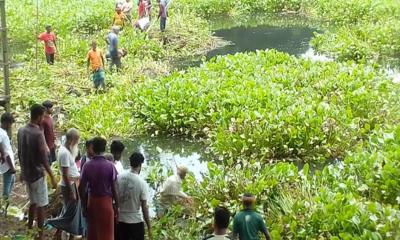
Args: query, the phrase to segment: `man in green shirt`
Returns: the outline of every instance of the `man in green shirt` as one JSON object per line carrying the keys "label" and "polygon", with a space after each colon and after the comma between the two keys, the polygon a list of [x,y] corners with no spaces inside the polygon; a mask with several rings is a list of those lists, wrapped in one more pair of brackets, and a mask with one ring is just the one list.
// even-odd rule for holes
{"label": "man in green shirt", "polygon": [[254,209],[256,199],[254,195],[246,193],[242,198],[244,209],[235,215],[233,225],[233,235],[234,239],[237,239],[238,235],[240,240],[259,240],[259,232],[263,233],[266,240],[270,240],[270,237],[264,221],[261,215],[257,213]]}

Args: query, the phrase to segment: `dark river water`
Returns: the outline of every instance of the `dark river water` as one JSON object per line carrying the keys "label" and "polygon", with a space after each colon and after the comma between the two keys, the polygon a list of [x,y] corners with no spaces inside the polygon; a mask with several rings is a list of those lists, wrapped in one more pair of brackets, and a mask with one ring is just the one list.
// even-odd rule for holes
{"label": "dark river water", "polygon": [[[292,55],[299,56],[306,54],[311,49],[309,43],[314,33],[318,31],[312,28],[304,27],[277,27],[262,25],[264,26],[248,27],[235,27],[227,29],[216,30],[214,35],[228,41],[230,44],[226,46],[212,50],[206,54],[206,61],[214,57],[241,52],[253,52],[257,50],[275,49],[279,51],[288,53]],[[186,59],[177,63],[178,69],[184,69],[188,67],[195,67],[200,65],[203,62],[197,58],[193,59]]]}

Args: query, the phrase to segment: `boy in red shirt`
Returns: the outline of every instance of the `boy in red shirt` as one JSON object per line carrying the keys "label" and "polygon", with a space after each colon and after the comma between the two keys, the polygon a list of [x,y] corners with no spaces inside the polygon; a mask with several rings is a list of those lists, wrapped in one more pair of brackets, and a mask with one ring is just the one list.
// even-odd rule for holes
{"label": "boy in red shirt", "polygon": [[46,32],[42,33],[38,36],[38,40],[42,41],[44,42],[45,52],[47,62],[49,65],[53,65],[54,63],[54,58],[55,54],[57,51],[56,38],[55,34],[50,30],[52,30],[51,26],[47,25],[46,28]]}

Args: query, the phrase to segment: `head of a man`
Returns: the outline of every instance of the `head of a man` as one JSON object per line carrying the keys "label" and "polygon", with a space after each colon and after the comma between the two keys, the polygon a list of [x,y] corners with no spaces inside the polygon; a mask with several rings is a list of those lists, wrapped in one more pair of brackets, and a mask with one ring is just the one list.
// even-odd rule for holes
{"label": "head of a man", "polygon": [[95,51],[97,48],[97,43],[94,39],[91,43],[91,48]]}
{"label": "head of a man", "polygon": [[30,117],[31,123],[39,125],[42,121],[45,113],[45,108],[41,105],[39,104],[35,104],[31,106],[30,111]]}
{"label": "head of a man", "polygon": [[245,209],[253,209],[256,201],[256,197],[252,194],[250,193],[245,193],[242,198],[242,203]]}
{"label": "head of a man", "polygon": [[79,146],[80,134],[78,130],[74,128],[72,128],[68,130],[66,134],[66,140],[65,145],[68,150],[69,148],[69,150],[74,158],[78,155],[79,151]]}
{"label": "head of a man", "polygon": [[45,109],[45,112],[50,115],[53,113],[53,106],[54,106],[53,102],[49,101],[51,100],[47,100],[43,102],[42,105]]}
{"label": "head of a man", "polygon": [[86,153],[88,157],[92,157],[94,156],[93,145],[92,139],[90,139],[85,142]]}
{"label": "head of a man", "polygon": [[47,33],[51,33],[52,29],[53,28],[49,25],[46,25],[45,28]]}
{"label": "head of a man", "polygon": [[114,160],[119,161],[121,159],[123,151],[125,150],[125,146],[122,142],[118,140],[113,140],[111,144],[110,149],[111,152],[114,157]]}
{"label": "head of a man", "polygon": [[120,6],[118,4],[115,9],[115,10],[119,15],[122,11],[122,10]]}
{"label": "head of a man", "polygon": [[120,30],[121,29],[117,26],[112,26],[111,30],[112,30],[113,33],[118,34]]}
{"label": "head of a man", "polygon": [[186,176],[188,172],[188,168],[185,166],[181,166],[183,165],[177,167],[177,173],[178,175],[182,180],[185,179]]}
{"label": "head of a man", "polygon": [[6,130],[10,130],[11,129],[14,122],[15,122],[14,118],[11,113],[6,112],[1,115],[1,127]]}
{"label": "head of a man", "polygon": [[92,139],[92,146],[94,155],[101,155],[105,152],[106,148],[107,142],[104,138],[100,137],[96,137]]}
{"label": "head of a man", "polygon": [[138,173],[140,173],[142,164],[144,163],[144,156],[142,154],[138,152],[133,152],[129,159],[130,161],[130,165],[132,168],[133,169],[137,169],[138,171]]}
{"label": "head of a man", "polygon": [[230,213],[228,209],[224,207],[216,207],[214,213],[214,228],[215,232],[219,235],[225,234],[227,229],[228,229],[230,218]]}

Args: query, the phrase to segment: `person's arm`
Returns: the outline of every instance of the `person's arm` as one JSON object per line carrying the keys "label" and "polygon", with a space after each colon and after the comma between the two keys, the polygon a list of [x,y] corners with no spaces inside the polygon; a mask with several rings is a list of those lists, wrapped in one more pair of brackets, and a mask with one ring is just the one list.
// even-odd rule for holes
{"label": "person's arm", "polygon": [[49,165],[48,158],[48,148],[46,143],[45,140],[44,134],[42,133],[39,138],[39,147],[40,155],[42,160],[42,164],[49,176],[52,184],[53,189],[57,188],[57,183],[54,176],[52,171]]}
{"label": "person's arm", "polygon": [[270,240],[271,239],[267,228],[265,223],[261,216],[260,217],[259,223],[260,229],[260,230],[264,235],[266,240]]}
{"label": "person's arm", "polygon": [[53,33],[54,44],[56,52],[57,53],[58,53],[57,40],[56,35]]}
{"label": "person's arm", "polygon": [[145,222],[147,226],[148,232],[148,234],[149,240],[153,239],[152,238],[151,224],[150,220],[149,211],[148,205],[146,200],[142,200],[141,202],[141,206],[144,219]]}
{"label": "person's arm", "polygon": [[103,68],[105,66],[105,62],[103,53],[101,52],[100,52],[102,63]]}
{"label": "person's arm", "polygon": [[89,69],[90,65],[90,57],[88,52],[87,57],[87,69]]}
{"label": "person's arm", "polygon": [[41,35],[37,36],[37,40],[42,41],[43,41],[43,34],[39,34]]}
{"label": "person's arm", "polygon": [[112,186],[111,184],[112,191],[114,202],[114,213],[115,217],[118,217],[119,213],[119,201],[117,191],[117,182],[118,181],[114,180]]}

